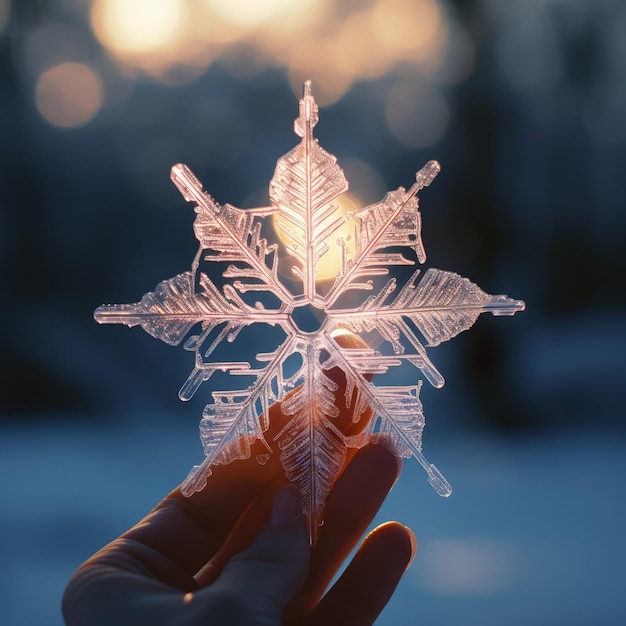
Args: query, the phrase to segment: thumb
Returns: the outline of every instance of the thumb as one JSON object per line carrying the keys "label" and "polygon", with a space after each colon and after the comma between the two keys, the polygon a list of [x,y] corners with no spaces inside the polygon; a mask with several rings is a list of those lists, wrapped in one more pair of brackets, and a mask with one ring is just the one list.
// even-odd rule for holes
{"label": "thumb", "polygon": [[231,623],[260,624],[281,624],[283,608],[303,584],[308,573],[309,557],[309,543],[305,517],[302,513],[298,490],[291,484],[280,489],[275,496],[270,522],[259,534],[251,546],[230,559],[215,582],[206,589],[207,595],[227,605]]}

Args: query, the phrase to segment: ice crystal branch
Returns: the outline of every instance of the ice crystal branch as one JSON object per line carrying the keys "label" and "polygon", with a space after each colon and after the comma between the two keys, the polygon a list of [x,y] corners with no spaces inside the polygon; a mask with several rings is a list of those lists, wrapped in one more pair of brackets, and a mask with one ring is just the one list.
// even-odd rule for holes
{"label": "ice crystal branch", "polygon": [[[164,281],[135,304],[103,305],[94,312],[97,322],[140,325],[145,331],[171,345],[181,344],[194,354],[194,367],[178,394],[185,401],[218,372],[252,381],[230,391],[213,390],[199,426],[206,459],[192,470],[181,488],[186,496],[203,488],[213,466],[251,456],[251,445],[260,439],[269,454],[277,454],[287,478],[299,488],[313,546],[322,522],[325,500],[344,464],[348,449],[362,446],[374,439],[382,442],[398,455],[416,457],[438,494],[448,496],[452,490],[443,476],[422,454],[423,410],[419,396],[422,380],[402,386],[380,384],[375,377],[407,363],[436,388],[445,383],[426,351],[470,328],[480,314],[511,315],[524,309],[524,302],[486,293],[468,279],[440,269],[416,270],[396,295],[396,277],[377,288],[374,278],[389,274],[389,267],[426,262],[418,194],[433,181],[441,167],[432,160],[417,172],[415,183],[407,190],[401,187],[386,194],[381,201],[345,216],[340,210],[337,198],[349,187],[336,158],[322,148],[312,134],[318,121],[318,109],[307,82],[293,129],[301,141],[279,160],[269,187],[271,206],[245,210],[216,202],[186,165],[175,165],[170,176],[186,201],[195,204],[194,231],[200,245],[190,271]],[[254,354],[254,363],[238,358],[238,338],[245,328],[260,324],[279,329],[282,337],[271,351]],[[302,287],[294,293],[279,273],[280,246],[267,240],[265,230],[269,216],[286,239],[285,250],[293,277]],[[328,372],[337,366],[345,375],[344,405],[351,410],[360,434],[347,435],[338,422],[338,385]],[[341,260],[333,283],[323,291],[319,289],[318,268],[324,256],[338,251]],[[378,334],[377,348],[344,348],[333,338],[340,329],[366,338]],[[323,316],[318,329],[308,332],[299,328],[297,309],[311,307]],[[227,263],[219,288],[208,276],[204,263]],[[372,292],[358,306],[342,307],[342,296],[347,292]],[[278,426],[270,423],[271,407],[278,402],[285,422]],[[266,293],[279,303],[273,308],[252,299],[254,293]],[[354,237],[339,236],[339,231],[349,219]],[[232,358],[224,358],[224,345],[232,343]],[[345,253],[349,238],[353,250],[349,258]]]}
{"label": "ice crystal branch", "polygon": [[310,83],[306,83],[303,98],[300,103],[300,115],[295,122],[295,133],[302,137],[300,144],[278,160],[275,173],[270,185],[270,197],[273,204],[279,207],[280,219],[276,220],[276,226],[294,242],[287,246],[287,252],[296,259],[291,271],[302,281],[304,298],[300,301],[300,305],[310,304],[319,305],[323,303],[317,292],[316,270],[320,258],[329,252],[329,247],[325,240],[343,224],[346,218],[339,211],[339,206],[334,200],[349,187],[336,158],[325,151],[313,137],[313,129],[318,120],[318,109],[311,94]]}
{"label": "ice crystal branch", "polygon": [[415,263],[401,254],[386,251],[389,247],[400,246],[412,248],[420,263],[425,263],[426,257],[421,236],[421,215],[418,209],[419,204],[417,194],[423,188],[429,186],[441,169],[437,161],[429,161],[416,175],[416,181],[408,192],[402,187],[392,192],[387,193],[383,201],[365,208],[357,213],[356,257],[348,264],[344,262],[335,283],[325,301],[327,306],[331,306],[347,289],[372,289],[372,282],[352,282],[361,276],[383,275],[388,274],[388,267],[392,265],[411,265]]}
{"label": "ice crystal branch", "polygon": [[[262,223],[256,219],[258,213],[239,209],[228,204],[221,206],[203,189],[201,184],[190,169],[185,164],[178,164],[172,167],[171,178],[187,202],[195,202],[197,215],[194,225],[194,231],[200,244],[199,255],[205,254],[207,260],[213,260],[239,262],[243,264],[243,268],[231,264],[224,274],[225,277],[251,279],[259,282],[244,282],[237,280],[232,283],[239,292],[266,290],[272,292],[288,305],[293,303],[291,293],[278,281],[277,268],[276,244],[268,246],[266,240],[260,236]],[[272,265],[268,266],[266,256],[270,257]],[[193,268],[197,270],[197,258]]]}

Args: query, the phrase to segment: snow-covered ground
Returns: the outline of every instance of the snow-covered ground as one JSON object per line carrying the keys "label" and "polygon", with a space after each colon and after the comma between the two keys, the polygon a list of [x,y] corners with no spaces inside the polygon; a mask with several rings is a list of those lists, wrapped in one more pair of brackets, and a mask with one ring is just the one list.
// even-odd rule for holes
{"label": "snow-covered ground", "polygon": [[[420,542],[419,554],[378,623],[387,626],[430,625],[588,625],[611,626],[626,623],[626,564],[624,477],[626,472],[623,436],[552,433],[538,438],[453,435],[428,439],[427,452],[454,486],[452,498],[441,500],[427,484],[421,468],[413,461],[406,461],[402,475],[375,523],[396,518],[414,529]],[[184,477],[191,464],[201,455],[194,424],[179,427],[170,420],[100,421],[98,425],[80,426],[52,415],[47,422],[39,421],[0,430],[0,471],[3,494],[0,519],[0,623],[9,626],[53,626],[62,623],[59,606],[64,585],[77,564],[135,522]]]}

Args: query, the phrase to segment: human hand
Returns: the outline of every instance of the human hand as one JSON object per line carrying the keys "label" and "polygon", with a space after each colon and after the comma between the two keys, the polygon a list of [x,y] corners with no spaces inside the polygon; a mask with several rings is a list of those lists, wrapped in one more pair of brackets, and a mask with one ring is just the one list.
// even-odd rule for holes
{"label": "human hand", "polygon": [[[255,462],[256,453],[265,451],[257,441],[250,458],[215,467],[204,490],[186,499],[177,487],[146,518],[86,561],[69,581],[63,600],[63,613],[68,626],[87,626],[138,624],[190,626],[208,624],[276,625],[281,624],[365,625],[373,623],[390,598],[398,582],[414,556],[416,543],[411,531],[395,521],[382,525],[367,536],[346,570],[325,595],[326,588],[375,515],[399,473],[401,463],[381,445],[369,444],[349,458],[326,503],[317,546],[310,550],[305,519],[296,489],[287,484],[276,454],[262,467]],[[270,425],[278,430],[285,418],[278,403],[271,408]],[[351,411],[343,407],[336,422],[345,428],[353,428]],[[343,398],[345,380],[339,371],[331,373],[340,386],[335,398]]]}

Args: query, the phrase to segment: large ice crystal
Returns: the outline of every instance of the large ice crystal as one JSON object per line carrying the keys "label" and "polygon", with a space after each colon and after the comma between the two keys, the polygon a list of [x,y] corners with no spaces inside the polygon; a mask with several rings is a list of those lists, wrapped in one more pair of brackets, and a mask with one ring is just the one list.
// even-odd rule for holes
{"label": "large ice crystal", "polygon": [[[269,453],[278,453],[287,478],[299,487],[314,546],[325,500],[345,461],[348,447],[358,447],[377,437],[401,457],[414,456],[427,472],[429,482],[442,497],[452,492],[441,472],[422,455],[423,414],[419,394],[422,380],[413,385],[379,385],[371,378],[407,363],[420,371],[429,383],[440,388],[445,382],[424,349],[442,343],[471,327],[482,311],[507,316],[524,309],[524,302],[503,296],[490,296],[466,278],[439,269],[416,270],[395,296],[396,278],[386,278],[390,267],[425,263],[417,192],[431,184],[441,167],[431,160],[417,173],[414,185],[387,193],[383,201],[352,212],[344,212],[338,199],[349,187],[336,158],[323,149],[313,135],[319,111],[307,82],[294,128],[301,141],[278,161],[270,187],[271,206],[246,210],[214,201],[188,167],[179,163],[172,168],[171,178],[185,199],[195,205],[194,230],[200,245],[191,270],[162,282],[136,304],[103,305],[94,312],[97,322],[139,325],[150,334],[172,345],[181,344],[195,355],[195,366],[180,391],[181,400],[190,399],[201,384],[218,372],[247,377],[252,383],[234,390],[212,391],[213,402],[207,405],[199,426],[206,459],[193,469],[181,487],[186,496],[203,488],[213,466],[250,456],[252,443],[261,439]],[[254,354],[255,363],[215,356],[226,342],[234,342],[243,329],[260,323],[282,331],[273,351]],[[345,403],[352,403],[355,421],[364,420],[357,435],[347,435],[333,422],[338,414],[334,393],[339,386],[328,373],[337,366],[346,374]],[[278,401],[288,422],[268,441],[271,405]],[[360,335],[370,347],[342,347],[335,337],[340,329]],[[299,314],[308,308],[318,319],[317,328],[302,330]],[[324,259],[337,259],[333,279],[323,281],[319,270]],[[262,233],[271,221],[281,240],[270,245]],[[224,267],[218,284],[210,268]],[[280,266],[290,259],[287,278]],[[258,455],[262,463],[268,455]]]}

